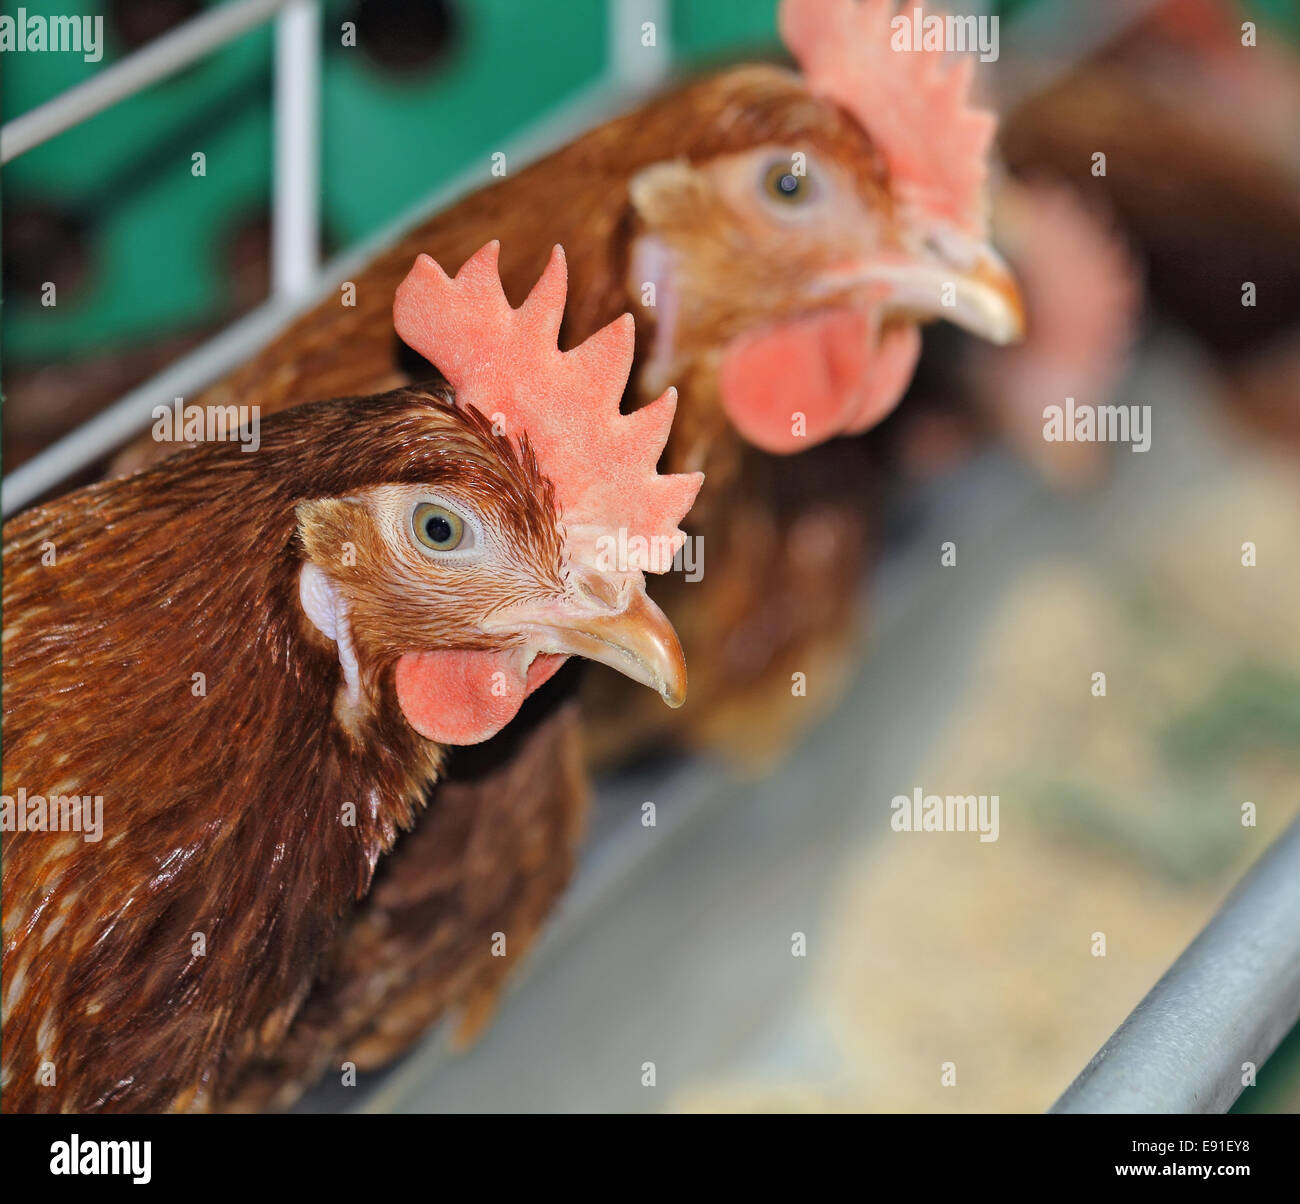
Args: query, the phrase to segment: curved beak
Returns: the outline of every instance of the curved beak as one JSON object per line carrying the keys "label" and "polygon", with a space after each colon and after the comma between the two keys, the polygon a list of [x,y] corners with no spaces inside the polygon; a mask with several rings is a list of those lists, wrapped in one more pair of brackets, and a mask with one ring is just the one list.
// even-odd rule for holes
{"label": "curved beak", "polygon": [[681,707],[686,695],[686,666],[677,633],[660,608],[647,596],[641,574],[618,574],[615,578],[583,568],[574,572],[576,588],[566,595],[501,611],[484,625],[485,630],[523,634],[527,647],[539,654],[574,655],[597,661],[658,692],[670,707]]}
{"label": "curved beak", "polygon": [[1002,346],[1021,340],[1025,333],[1025,307],[1015,276],[990,244],[966,238],[946,229],[926,238],[924,249],[913,254],[900,254],[881,261],[847,265],[828,274],[820,283],[824,291],[836,291],[863,287],[874,290],[876,300],[889,315],[913,318],[947,320],[977,336]]}
{"label": "curved beak", "polygon": [[[948,320],[971,333],[1001,346],[1020,341],[1025,335],[1025,308],[1018,284],[1009,268],[991,246],[982,246],[972,266],[956,271],[945,265],[921,265],[913,279],[904,282],[895,293],[891,307],[903,309],[919,308],[924,315]],[[937,307],[926,302],[937,293],[941,299]]]}
{"label": "curved beak", "polygon": [[[977,291],[973,298],[977,312],[982,304],[986,317],[986,336],[999,345],[1024,340],[1027,328],[1025,303],[1014,274],[1001,258],[989,248],[989,253],[978,261],[974,270],[967,278],[970,288]],[[976,325],[981,324],[977,315]]]}

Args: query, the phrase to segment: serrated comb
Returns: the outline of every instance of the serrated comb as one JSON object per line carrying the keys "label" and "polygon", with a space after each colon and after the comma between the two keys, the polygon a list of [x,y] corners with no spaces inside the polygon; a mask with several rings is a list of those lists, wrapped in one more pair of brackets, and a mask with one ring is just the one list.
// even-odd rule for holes
{"label": "serrated comb", "polygon": [[515,438],[526,436],[542,471],[552,483],[571,555],[594,562],[602,537],[644,537],[651,554],[627,567],[664,572],[686,537],[678,525],[691,506],[703,480],[702,473],[661,475],[656,467],[674,417],[677,393],[671,387],[653,403],[625,416],[619,409],[634,355],[634,320],[626,313],[569,351],[560,351],[558,341],[567,292],[567,269],[563,249],[556,244],[545,270],[520,308],[510,307],[498,271],[499,243],[494,239],[473,255],[451,279],[431,257],[421,254],[395,294],[394,324],[406,344],[437,366],[455,390],[457,405],[474,407]]}

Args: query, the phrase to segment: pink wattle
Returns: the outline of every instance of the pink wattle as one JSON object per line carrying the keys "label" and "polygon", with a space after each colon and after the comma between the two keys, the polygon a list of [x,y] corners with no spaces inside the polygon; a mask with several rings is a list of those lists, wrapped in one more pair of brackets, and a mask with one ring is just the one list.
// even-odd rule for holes
{"label": "pink wattle", "polygon": [[566,658],[560,655],[543,654],[535,657],[524,672],[525,654],[519,649],[502,652],[446,650],[406,654],[397,661],[395,681],[399,706],[410,725],[425,738],[447,745],[471,745],[487,740],[512,720],[526,697],[554,674]]}
{"label": "pink wattle", "polygon": [[[890,328],[877,342],[872,316],[860,310],[842,309],[798,319],[734,339],[723,355],[719,378],[722,406],[738,432],[758,449],[778,454],[796,453],[840,434],[861,432],[882,420],[897,404],[910,381],[920,350],[920,332],[911,325]],[[797,431],[794,414],[804,414],[802,434]]]}

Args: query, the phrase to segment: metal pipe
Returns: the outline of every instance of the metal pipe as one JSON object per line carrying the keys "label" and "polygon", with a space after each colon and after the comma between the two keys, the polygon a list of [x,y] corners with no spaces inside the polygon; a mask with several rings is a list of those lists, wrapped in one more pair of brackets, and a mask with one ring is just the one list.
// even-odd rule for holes
{"label": "metal pipe", "polygon": [[7,163],[22,154],[148,86],[183,69],[216,48],[268,19],[276,10],[293,0],[239,0],[209,10],[153,41],[135,53],[36,108],[9,121],[0,130],[0,162]]}
{"label": "metal pipe", "polygon": [[276,21],[274,88],[275,153],[272,219],[272,290],[277,296],[292,300],[310,295],[318,268],[320,191],[319,146],[321,15],[318,0],[292,0]]}
{"label": "metal pipe", "polygon": [[1141,1002],[1051,1109],[1054,1113],[1223,1113],[1243,1090],[1244,1064],[1261,1067],[1300,1017],[1300,822],[1298,818],[1250,870],[1208,925]]}

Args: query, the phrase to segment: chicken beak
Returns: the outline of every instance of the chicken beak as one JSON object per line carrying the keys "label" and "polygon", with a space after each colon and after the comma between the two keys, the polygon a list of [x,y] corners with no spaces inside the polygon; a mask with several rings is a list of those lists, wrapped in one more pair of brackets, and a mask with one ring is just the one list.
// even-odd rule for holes
{"label": "chicken beak", "polygon": [[[895,304],[905,308],[913,304],[924,306],[926,297],[933,297],[936,290],[941,296],[940,306],[920,310],[927,315],[947,319],[971,333],[1000,346],[1020,341],[1025,335],[1025,314],[1024,303],[1016,280],[1008,267],[991,247],[981,247],[973,266],[955,273],[951,267],[941,263],[918,273],[919,289],[909,297],[907,289],[901,290]],[[945,300],[945,289],[948,284],[952,286]]]}
{"label": "chicken beak", "polygon": [[947,320],[977,336],[1002,346],[1023,339],[1025,331],[1025,309],[1019,287],[1010,269],[990,245],[944,231],[926,238],[924,250],[886,261],[846,267],[829,274],[822,283],[826,292],[864,287],[872,291],[874,300],[891,317]]}
{"label": "chicken beak", "polygon": [[523,633],[529,649],[537,653],[580,656],[603,664],[658,692],[670,707],[681,707],[686,697],[686,665],[676,631],[659,607],[647,596],[641,574],[624,574],[614,578],[585,570],[574,571],[576,589],[562,597],[500,613],[491,627]]}

